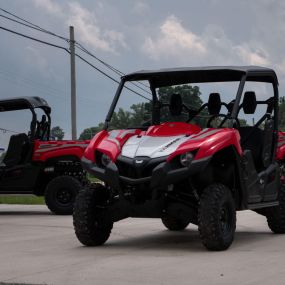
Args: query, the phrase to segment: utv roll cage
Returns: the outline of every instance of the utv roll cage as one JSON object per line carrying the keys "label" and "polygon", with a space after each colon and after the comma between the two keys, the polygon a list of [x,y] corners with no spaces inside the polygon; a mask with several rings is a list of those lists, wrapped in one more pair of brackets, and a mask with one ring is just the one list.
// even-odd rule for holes
{"label": "utv roll cage", "polygon": [[[43,98],[37,97],[20,97],[18,98],[8,98],[0,100],[0,112],[14,111],[21,110],[25,110],[29,109],[32,114],[32,120],[30,126],[30,130],[29,137],[31,141],[35,139],[44,139],[40,136],[44,136],[48,141],[50,134],[51,116],[50,118],[51,109],[47,102]],[[37,114],[34,109],[40,109],[45,113],[42,117],[41,123],[37,119]],[[41,134],[42,132],[43,130],[44,134]]]}
{"label": "utv roll cage", "polygon": [[[152,94],[153,105],[152,118],[152,124],[159,124],[159,114],[160,106],[156,92],[156,88],[183,84],[217,82],[230,82],[239,81],[238,89],[230,111],[229,117],[231,120],[231,124],[233,127],[241,107],[240,102],[243,93],[244,87],[246,81],[270,83],[272,84],[274,92],[274,100],[272,100],[272,107],[274,110],[274,128],[277,137],[278,123],[277,115],[278,109],[278,81],[276,73],[272,69],[255,66],[221,66],[217,67],[211,66],[209,67],[174,68],[170,69],[150,70],[144,70],[129,74],[122,77],[106,118],[104,129],[108,129],[109,122],[110,122],[120,96],[126,82],[131,81],[148,81],[149,83]],[[257,101],[258,104],[269,104],[270,102]]]}

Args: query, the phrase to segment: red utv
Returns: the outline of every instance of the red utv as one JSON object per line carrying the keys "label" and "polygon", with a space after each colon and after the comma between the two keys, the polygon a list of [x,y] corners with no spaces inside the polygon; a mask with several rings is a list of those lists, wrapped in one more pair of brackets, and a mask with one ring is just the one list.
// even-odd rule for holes
{"label": "red utv", "polygon": [[[201,241],[208,250],[225,250],[233,243],[236,226],[236,211],[251,209],[267,217],[269,228],[275,233],[285,233],[285,191],[280,182],[280,164],[285,155],[277,153],[278,139],[278,83],[276,73],[271,69],[259,67],[203,67],[159,70],[155,71],[142,71],[123,76],[106,119],[105,128],[92,139],[82,158],[82,167],[106,183],[86,188],[77,195],[73,216],[75,232],[80,242],[88,246],[101,245],[108,239],[114,222],[130,217],[159,218],[169,230],[183,230],[191,223],[198,225]],[[126,82],[144,81],[149,83],[152,96],[151,120],[140,126],[119,130],[107,130]],[[162,102],[157,92],[160,87],[186,85],[199,86],[205,103],[195,110],[191,105],[185,105],[182,94],[172,94],[167,102]],[[169,115],[167,122],[161,119],[168,111]],[[236,87],[232,90],[228,89],[229,83]]]}
{"label": "red utv", "polygon": [[[13,134],[10,138],[9,145],[0,165],[0,194],[34,194],[38,196],[44,196],[47,205],[50,210],[57,214],[72,214],[74,201],[78,191],[86,181],[86,172],[81,168],[80,160],[89,141],[60,141],[50,140],[50,131],[51,119],[50,117],[51,109],[44,99],[37,97],[22,97],[20,98],[12,98],[0,100],[0,113],[5,112],[21,110],[30,110],[32,115],[32,119],[29,132]],[[44,112],[40,121],[38,119],[37,110]]]}

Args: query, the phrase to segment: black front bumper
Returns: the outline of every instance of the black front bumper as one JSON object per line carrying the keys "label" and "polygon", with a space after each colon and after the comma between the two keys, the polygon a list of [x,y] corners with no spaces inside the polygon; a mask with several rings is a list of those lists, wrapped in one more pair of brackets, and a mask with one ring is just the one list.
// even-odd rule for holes
{"label": "black front bumper", "polygon": [[191,165],[188,167],[174,167],[171,163],[164,161],[157,165],[152,171],[151,175],[149,176],[137,178],[132,178],[120,175],[119,170],[116,164],[112,162],[108,164],[106,168],[99,167],[91,161],[83,157],[81,161],[84,169],[95,176],[97,178],[105,182],[111,187],[115,189],[120,189],[121,182],[131,185],[136,185],[140,184],[149,183],[151,188],[162,187],[179,182],[191,176],[203,171],[209,162],[211,157],[201,159],[192,161]]}

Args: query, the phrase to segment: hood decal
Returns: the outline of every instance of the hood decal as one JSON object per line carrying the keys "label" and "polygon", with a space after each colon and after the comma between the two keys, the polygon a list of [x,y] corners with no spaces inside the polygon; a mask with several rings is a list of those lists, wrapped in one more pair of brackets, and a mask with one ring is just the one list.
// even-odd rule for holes
{"label": "hood decal", "polygon": [[156,158],[170,155],[172,153],[182,144],[187,141],[190,140],[196,141],[207,137],[213,135],[221,130],[215,129],[203,129],[200,133],[189,136],[182,135],[176,136],[171,136],[167,137],[165,136],[161,137],[157,136],[133,136],[123,145],[121,155],[127,157],[132,158],[142,156],[146,156],[152,158]]}
{"label": "hood decal", "polygon": [[122,155],[126,157],[133,158],[137,156],[145,156],[153,158],[159,157],[166,156],[172,153],[182,143],[190,138],[183,135],[181,136],[161,137],[143,136],[139,137],[135,136],[130,138],[125,144],[122,149]]}
{"label": "hood decal", "polygon": [[197,134],[193,135],[188,138],[191,138],[193,140],[199,140],[203,138],[207,137],[218,132],[220,132],[220,130],[218,129],[211,129],[213,130],[206,129],[206,131],[203,131]]}

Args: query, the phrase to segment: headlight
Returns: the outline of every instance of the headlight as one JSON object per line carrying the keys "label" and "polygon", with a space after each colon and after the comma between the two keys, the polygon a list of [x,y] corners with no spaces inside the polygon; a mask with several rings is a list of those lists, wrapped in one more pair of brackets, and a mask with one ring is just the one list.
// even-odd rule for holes
{"label": "headlight", "polygon": [[102,154],[101,158],[101,162],[104,167],[105,167],[111,162],[111,158],[107,155],[106,154]]}
{"label": "headlight", "polygon": [[180,155],[180,161],[181,165],[186,166],[184,167],[188,167],[191,163],[193,159],[194,156],[193,155],[191,152],[187,152],[185,153]]}

